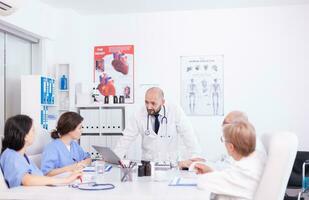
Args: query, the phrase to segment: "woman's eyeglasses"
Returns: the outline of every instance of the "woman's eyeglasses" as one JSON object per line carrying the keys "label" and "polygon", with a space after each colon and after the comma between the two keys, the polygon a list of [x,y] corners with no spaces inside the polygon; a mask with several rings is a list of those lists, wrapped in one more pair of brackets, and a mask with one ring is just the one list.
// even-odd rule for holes
{"label": "woman's eyeglasses", "polygon": [[224,136],[221,136],[220,139],[221,142],[224,143],[228,143],[230,141],[225,140]]}

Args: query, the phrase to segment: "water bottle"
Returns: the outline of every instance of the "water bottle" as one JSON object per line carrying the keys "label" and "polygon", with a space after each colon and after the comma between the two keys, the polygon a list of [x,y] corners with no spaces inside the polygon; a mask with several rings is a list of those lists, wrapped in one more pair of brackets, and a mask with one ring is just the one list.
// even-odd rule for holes
{"label": "water bottle", "polygon": [[119,98],[119,103],[122,104],[123,104],[125,100],[123,99],[125,99],[123,95],[120,95]]}
{"label": "water bottle", "polygon": [[64,74],[61,78],[60,89],[62,90],[66,90],[67,88],[67,79],[65,75]]}
{"label": "water bottle", "polygon": [[113,96],[113,103],[116,104],[118,103],[118,97],[117,96]]}
{"label": "water bottle", "polygon": [[309,165],[309,160],[307,160],[303,163],[302,170],[302,191],[305,192],[306,192],[307,189],[308,191],[309,185],[309,177],[306,176],[306,166]]}

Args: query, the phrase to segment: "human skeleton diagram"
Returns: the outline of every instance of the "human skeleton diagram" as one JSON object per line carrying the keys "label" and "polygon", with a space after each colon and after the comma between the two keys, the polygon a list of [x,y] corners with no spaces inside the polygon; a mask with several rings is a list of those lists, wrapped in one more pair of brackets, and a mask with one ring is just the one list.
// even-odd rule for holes
{"label": "human skeleton diagram", "polygon": [[197,95],[197,86],[194,82],[194,79],[192,78],[189,84],[189,108],[191,113],[194,113],[195,111],[196,93]]}
{"label": "human skeleton diagram", "polygon": [[207,96],[208,89],[208,85],[207,80],[206,81],[205,79],[201,81],[202,87],[202,91],[203,95]]}
{"label": "human skeleton diagram", "polygon": [[217,79],[215,77],[214,82],[212,85],[212,93],[211,91],[212,97],[213,113],[214,115],[218,115],[219,113],[218,114],[219,105],[219,101],[220,95],[219,97],[220,91],[220,84],[219,84]]}

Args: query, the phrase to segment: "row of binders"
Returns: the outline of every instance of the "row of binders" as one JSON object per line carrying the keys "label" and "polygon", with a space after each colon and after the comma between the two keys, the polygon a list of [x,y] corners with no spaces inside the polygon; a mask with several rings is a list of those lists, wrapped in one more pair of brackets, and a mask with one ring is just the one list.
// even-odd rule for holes
{"label": "row of binders", "polygon": [[80,109],[80,113],[83,118],[84,118],[83,123],[83,133],[120,133],[123,131],[124,127],[124,110],[120,108],[110,108],[106,109]]}
{"label": "row of binders", "polygon": [[48,129],[48,106],[41,106],[41,113],[40,117],[41,115],[40,123],[43,129],[49,130]]}
{"label": "row of binders", "polygon": [[41,77],[41,104],[54,104],[55,102],[55,80],[51,78],[43,77]]}

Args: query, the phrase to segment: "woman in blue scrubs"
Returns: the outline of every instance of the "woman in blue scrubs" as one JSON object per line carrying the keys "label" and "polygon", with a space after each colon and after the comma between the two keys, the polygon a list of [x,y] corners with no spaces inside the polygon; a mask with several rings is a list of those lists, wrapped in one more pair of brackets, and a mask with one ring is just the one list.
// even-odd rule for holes
{"label": "woman in blue scrubs", "polygon": [[26,186],[35,185],[44,185],[63,184],[67,184],[72,182],[76,179],[81,176],[81,173],[75,172],[70,176],[66,178],[56,178],[43,176],[43,174],[33,162],[29,159],[25,153],[28,147],[34,142],[35,132],[32,119],[25,115],[17,115],[10,118],[6,121],[4,132],[4,138],[2,141],[2,147],[0,161],[0,165],[6,182],[10,188],[22,185]]}
{"label": "woman in blue scrubs", "polygon": [[43,152],[41,165],[41,169],[46,176],[52,176],[67,172],[73,171],[80,170],[91,163],[90,154],[85,152],[79,145],[76,141],[80,138],[82,131],[82,123],[83,119],[78,113],[72,112],[66,112],[60,116],[57,125],[56,129],[51,133],[51,136],[54,140],[46,146]]}

